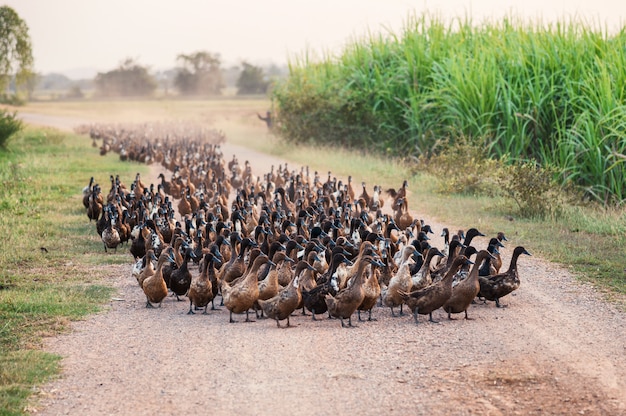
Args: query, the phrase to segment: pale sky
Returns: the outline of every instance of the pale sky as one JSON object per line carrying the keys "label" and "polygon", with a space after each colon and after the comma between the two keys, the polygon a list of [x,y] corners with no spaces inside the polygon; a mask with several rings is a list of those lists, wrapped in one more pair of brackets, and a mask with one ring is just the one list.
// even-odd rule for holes
{"label": "pale sky", "polygon": [[369,33],[400,32],[409,14],[427,11],[446,17],[471,15],[476,22],[486,18],[499,18],[507,14],[546,21],[576,15],[596,25],[604,25],[613,30],[620,27],[626,19],[626,0],[438,0],[315,0],[73,0],[0,0],[0,4],[11,6],[27,24],[33,45],[36,72],[65,72],[81,68],[89,68],[103,72],[115,69],[124,59],[129,57],[154,70],[176,67],[176,55],[203,50],[221,54],[223,65],[239,64],[243,60],[259,65],[274,63],[280,65],[308,50],[319,55],[338,51],[346,42]]}

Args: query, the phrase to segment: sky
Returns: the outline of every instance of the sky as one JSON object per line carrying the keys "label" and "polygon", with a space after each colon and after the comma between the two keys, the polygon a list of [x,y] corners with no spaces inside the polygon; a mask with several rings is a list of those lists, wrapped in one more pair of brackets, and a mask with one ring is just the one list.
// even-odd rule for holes
{"label": "sky", "polygon": [[338,53],[349,41],[372,34],[400,33],[410,15],[426,12],[437,14],[443,18],[471,16],[473,21],[494,20],[506,15],[547,22],[574,16],[584,19],[591,24],[618,31],[626,20],[626,0],[420,0],[416,1],[396,0],[151,0],[0,0],[0,5],[11,6],[27,24],[32,43],[36,71],[40,73],[59,72],[67,75],[91,72],[87,77],[114,69],[126,58],[133,58],[140,64],[156,71],[176,67],[176,56],[202,50],[220,54],[224,66],[237,65],[244,60],[256,65],[283,65],[308,51],[313,56]]}

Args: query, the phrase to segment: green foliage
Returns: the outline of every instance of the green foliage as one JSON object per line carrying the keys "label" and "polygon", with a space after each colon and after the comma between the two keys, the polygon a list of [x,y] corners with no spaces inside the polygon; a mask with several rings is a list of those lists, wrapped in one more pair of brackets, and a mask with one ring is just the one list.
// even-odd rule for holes
{"label": "green foliage", "polygon": [[466,138],[460,138],[447,145],[429,158],[424,156],[420,157],[418,165],[419,169],[434,175],[438,178],[438,192],[445,194],[491,195],[497,194],[495,184],[504,165],[500,160],[490,158],[484,146],[474,144]]}
{"label": "green foliage", "polygon": [[264,94],[266,93],[270,83],[265,78],[264,72],[262,68],[250,64],[246,62],[242,63],[243,68],[236,83],[238,95],[255,94]]}
{"label": "green foliage", "polygon": [[153,76],[150,75],[147,68],[139,65],[132,59],[128,57],[117,69],[104,73],[98,73],[94,81],[98,95],[106,97],[115,96],[149,96],[153,94],[157,87],[157,83]]}
{"label": "green foliage", "polygon": [[0,93],[4,93],[9,86],[10,82],[15,82],[16,90],[21,86],[25,86],[34,75],[33,70],[33,64],[32,47],[27,25],[11,7],[7,6],[0,6]]}
{"label": "green foliage", "polygon": [[0,148],[6,148],[7,143],[10,137],[14,134],[18,132],[22,129],[23,125],[22,121],[16,117],[16,113],[10,113],[4,109],[0,109]]}
{"label": "green foliage", "polygon": [[176,59],[183,65],[177,69],[177,73],[174,80],[174,84],[181,94],[186,95],[220,95],[224,86],[221,69],[221,62],[219,54],[214,54],[204,51],[199,51],[188,55],[180,54]]}
{"label": "green foliage", "polygon": [[[85,137],[71,136],[53,129],[37,129],[25,128],[14,136],[8,144],[8,151],[0,153],[0,232],[4,237],[3,243],[11,250],[0,250],[0,410],[0,414],[22,414],[27,398],[32,392],[32,385],[39,384],[58,371],[57,365],[58,357],[31,349],[40,345],[42,335],[55,333],[63,329],[69,319],[77,319],[98,310],[100,304],[110,297],[113,289],[100,283],[108,272],[96,266],[107,262],[128,263],[128,254],[123,251],[115,255],[104,255],[101,242],[87,218],[82,207],[81,190],[90,176],[106,179],[111,172],[118,172],[122,177],[133,178],[139,166],[120,162],[118,157],[101,157]],[[42,252],[39,247],[47,247],[47,252]]]}
{"label": "green foliage", "polygon": [[553,168],[543,168],[535,162],[529,161],[507,163],[507,157],[498,159],[491,158],[483,145],[474,143],[463,136],[445,146],[430,158],[420,157],[418,165],[419,169],[437,177],[437,191],[443,194],[453,194],[495,197],[502,196],[515,202],[516,210],[512,213],[524,218],[554,218],[560,215],[569,199],[568,194],[555,179],[559,172]]}
{"label": "green foliage", "polygon": [[560,217],[566,204],[566,195],[564,191],[555,180],[556,173],[554,169],[540,167],[534,162],[525,161],[503,167],[496,179],[500,191],[507,197],[512,199],[517,205],[519,215],[526,218],[542,218],[549,217],[553,218]]}
{"label": "green foliage", "polygon": [[626,198],[626,161],[618,155],[626,154],[626,55],[626,30],[613,35],[591,29],[575,19],[546,26],[524,23],[511,18],[475,25],[468,18],[454,20],[450,25],[428,15],[408,19],[402,34],[361,39],[347,46],[341,55],[315,60],[306,55],[291,62],[289,78],[274,88],[273,99],[282,135],[287,141],[339,144],[400,156],[432,154],[440,137],[463,137],[484,138],[489,157],[497,159],[507,155],[516,160],[535,160],[542,166],[554,166],[562,175],[558,178],[562,184],[574,184],[586,190],[588,196],[606,205],[621,205]]}

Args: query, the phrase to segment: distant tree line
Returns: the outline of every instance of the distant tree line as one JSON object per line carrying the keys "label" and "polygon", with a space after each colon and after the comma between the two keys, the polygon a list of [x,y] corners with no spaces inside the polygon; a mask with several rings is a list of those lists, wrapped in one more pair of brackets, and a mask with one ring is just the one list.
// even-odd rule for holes
{"label": "distant tree line", "polygon": [[[172,88],[181,96],[197,96],[201,97],[218,96],[222,94],[227,85],[227,81],[232,81],[235,75],[234,85],[238,95],[255,94],[266,94],[279,70],[272,70],[273,74],[268,73],[261,67],[253,65],[245,61],[239,66],[233,68],[223,69],[219,54],[202,51],[198,51],[188,54],[180,54],[177,58],[178,66],[171,71],[155,74],[151,73],[148,67],[140,65],[133,58],[127,58],[116,68],[108,72],[98,73],[94,80],[94,85],[97,95],[102,97],[125,96],[151,96],[159,86],[167,92]],[[77,85],[72,85],[74,94],[76,94]]]}

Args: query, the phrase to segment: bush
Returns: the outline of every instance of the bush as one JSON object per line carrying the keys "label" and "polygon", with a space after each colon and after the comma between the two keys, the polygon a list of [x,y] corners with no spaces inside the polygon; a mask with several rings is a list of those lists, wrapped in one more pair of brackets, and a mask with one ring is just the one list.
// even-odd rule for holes
{"label": "bush", "polygon": [[461,136],[444,146],[437,153],[429,158],[420,158],[419,168],[437,177],[437,191],[444,194],[482,195],[492,197],[499,196],[512,200],[517,208],[517,215],[527,218],[537,218],[556,217],[562,214],[565,205],[569,200],[568,196],[573,194],[573,190],[563,188],[556,179],[558,171],[554,168],[546,168],[533,161],[515,162],[510,163],[506,158],[496,159],[490,158],[484,145],[476,143],[465,137]]}
{"label": "bush", "polygon": [[8,140],[12,135],[20,131],[23,127],[22,121],[16,118],[16,112],[10,113],[6,110],[0,108],[0,147],[5,148]]}
{"label": "bush", "polygon": [[473,143],[466,138],[460,137],[451,144],[446,146],[428,159],[421,158],[422,168],[438,178],[438,192],[445,194],[487,195],[492,196],[496,194],[494,188],[499,171],[503,166],[503,162],[490,158],[484,147]]}
{"label": "bush", "polygon": [[532,160],[505,166],[497,177],[497,181],[504,196],[512,199],[516,203],[521,217],[534,218],[557,217],[562,214],[566,201],[567,192],[559,185],[555,179],[557,173],[555,169],[542,167]]}

